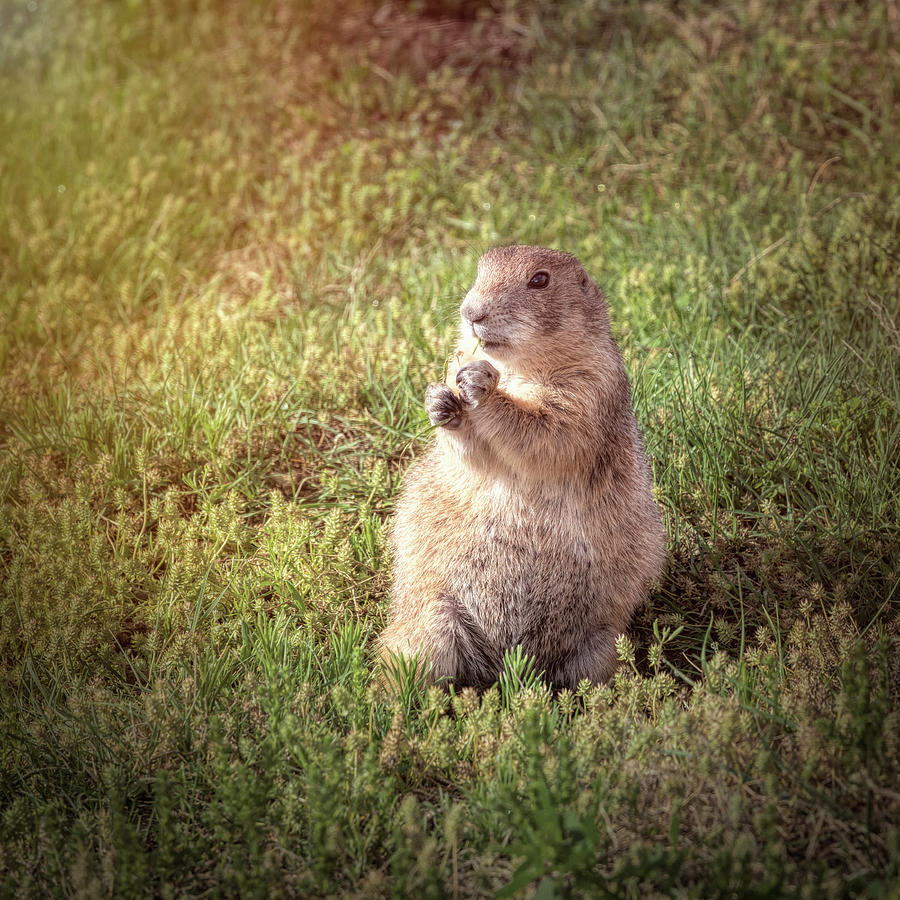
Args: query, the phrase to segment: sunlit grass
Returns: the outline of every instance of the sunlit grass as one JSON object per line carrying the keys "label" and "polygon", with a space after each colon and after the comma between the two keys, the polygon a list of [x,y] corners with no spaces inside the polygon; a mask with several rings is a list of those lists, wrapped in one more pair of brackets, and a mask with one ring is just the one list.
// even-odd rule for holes
{"label": "sunlit grass", "polygon": [[[886,5],[705,6],[569,1],[549,12],[526,1],[469,18],[476,4],[448,3],[443,23],[394,10],[400,44],[372,5],[348,3],[340,29],[315,6],[157,3],[0,4],[0,389],[0,799],[2,894],[481,895],[749,896],[891,894],[898,872],[898,515],[900,440],[900,317],[896,19]],[[482,249],[517,240],[575,252],[607,291],[666,516],[671,558],[665,579],[618,648],[623,666],[609,685],[551,696],[526,658],[511,652],[500,683],[482,696],[408,684],[396,699],[376,683],[374,649],[389,589],[388,519],[404,470],[429,440],[422,394],[454,347],[455,313]],[[454,67],[431,65],[431,41],[446,42]]]}

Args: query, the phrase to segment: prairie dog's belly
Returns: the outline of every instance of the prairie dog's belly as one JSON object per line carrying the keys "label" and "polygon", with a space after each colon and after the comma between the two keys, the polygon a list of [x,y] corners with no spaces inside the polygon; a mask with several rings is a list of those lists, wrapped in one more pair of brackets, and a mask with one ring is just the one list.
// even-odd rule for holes
{"label": "prairie dog's belly", "polygon": [[558,491],[521,491],[499,480],[483,490],[478,502],[469,507],[474,513],[468,524],[465,552],[447,559],[448,588],[492,640],[503,646],[515,646],[525,633],[542,624],[549,628],[554,615],[565,609],[568,618],[582,604],[588,605],[597,592],[599,571],[595,565],[595,545],[586,538],[587,512],[574,496]]}

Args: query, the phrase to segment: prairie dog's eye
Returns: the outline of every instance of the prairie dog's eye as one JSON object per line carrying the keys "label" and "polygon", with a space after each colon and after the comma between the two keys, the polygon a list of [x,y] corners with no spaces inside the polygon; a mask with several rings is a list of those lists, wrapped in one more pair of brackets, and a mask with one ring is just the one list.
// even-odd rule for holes
{"label": "prairie dog's eye", "polygon": [[548,272],[542,270],[537,272],[532,276],[527,285],[530,288],[534,288],[538,289],[545,288],[550,283],[550,276]]}

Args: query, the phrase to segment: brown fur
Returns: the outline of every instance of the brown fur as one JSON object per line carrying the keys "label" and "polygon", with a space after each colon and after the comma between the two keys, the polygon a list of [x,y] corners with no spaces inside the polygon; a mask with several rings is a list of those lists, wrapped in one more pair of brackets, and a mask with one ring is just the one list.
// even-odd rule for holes
{"label": "brown fur", "polygon": [[[650,470],[631,405],[630,388],[619,351],[611,336],[605,298],[574,256],[540,248],[517,246],[491,250],[479,260],[477,279],[461,308],[463,337],[459,348],[469,356],[478,336],[477,360],[463,364],[456,374],[458,393],[445,384],[430,386],[425,405],[438,428],[433,449],[409,471],[394,521],[394,581],[390,621],[380,640],[381,654],[421,654],[433,679],[448,677],[459,685],[487,686],[498,678],[504,651],[520,643],[556,688],[574,688],[582,678],[601,683],[616,669],[615,641],[661,571],[666,553],[659,510],[652,497]],[[542,290],[526,286],[536,271],[549,272],[550,284]]]}

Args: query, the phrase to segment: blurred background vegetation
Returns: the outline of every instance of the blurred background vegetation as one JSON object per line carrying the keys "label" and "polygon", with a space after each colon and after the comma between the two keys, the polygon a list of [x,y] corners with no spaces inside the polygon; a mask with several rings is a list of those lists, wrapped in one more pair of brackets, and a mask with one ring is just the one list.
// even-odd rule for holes
{"label": "blurred background vegetation", "polygon": [[[698,896],[900,896],[900,654],[898,510],[900,487],[899,8],[890,2],[611,2],[607,0],[375,3],[0,0],[0,893],[4,896]],[[517,241],[575,252],[607,291],[665,511],[671,558],[666,578],[619,647],[623,667],[610,684],[552,697],[523,658],[511,654],[501,683],[482,696],[409,686],[391,701],[371,684],[371,643],[383,623],[390,573],[386,527],[403,472],[429,439],[421,396],[453,348],[456,308],[484,248]]]}

